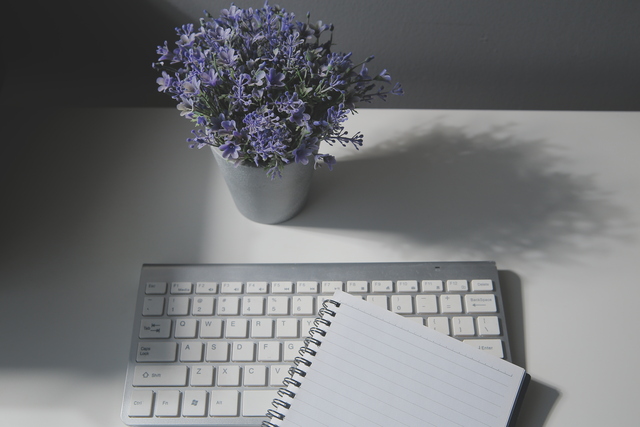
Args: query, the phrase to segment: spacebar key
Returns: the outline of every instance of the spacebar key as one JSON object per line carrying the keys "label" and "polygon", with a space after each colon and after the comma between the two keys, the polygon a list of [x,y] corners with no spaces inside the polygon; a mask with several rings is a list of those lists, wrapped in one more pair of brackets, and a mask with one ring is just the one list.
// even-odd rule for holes
{"label": "spacebar key", "polygon": [[187,382],[187,366],[171,366],[161,365],[157,366],[145,365],[140,365],[135,367],[133,379],[133,386],[185,386]]}

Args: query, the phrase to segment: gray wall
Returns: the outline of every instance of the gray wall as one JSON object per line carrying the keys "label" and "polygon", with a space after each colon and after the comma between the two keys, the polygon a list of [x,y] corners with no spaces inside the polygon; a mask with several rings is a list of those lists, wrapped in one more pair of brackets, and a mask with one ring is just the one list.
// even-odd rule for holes
{"label": "gray wall", "polygon": [[[376,107],[466,109],[527,109],[640,110],[640,1],[556,0],[503,1],[499,0],[366,0],[271,0],[304,20],[307,10],[316,19],[335,24],[335,50],[352,51],[357,59],[376,54],[376,60],[370,65],[375,71],[385,68],[405,86],[406,96],[372,105]],[[155,73],[149,66],[156,59],[155,46],[166,40],[174,40],[173,28],[187,22],[196,22],[204,8],[215,14],[231,2],[214,0],[112,0],[100,3],[71,0],[13,0],[0,11],[1,35],[0,76],[3,80],[0,95],[0,106],[27,111],[38,111],[43,106],[173,106],[172,100],[156,91]],[[239,7],[260,6],[263,0],[236,0]]]}

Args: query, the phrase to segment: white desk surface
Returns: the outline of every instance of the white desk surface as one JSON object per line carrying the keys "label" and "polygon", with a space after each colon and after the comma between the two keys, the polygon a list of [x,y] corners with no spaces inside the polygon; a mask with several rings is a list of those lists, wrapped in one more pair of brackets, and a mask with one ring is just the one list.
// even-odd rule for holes
{"label": "white desk surface", "polygon": [[334,171],[317,170],[307,209],[289,223],[273,226],[251,223],[236,212],[209,150],[190,150],[185,141],[192,126],[173,109],[92,109],[56,111],[42,117],[24,117],[25,128],[6,126],[0,131],[5,142],[25,145],[21,156],[13,161],[15,169],[3,171],[0,246],[0,426],[122,427],[119,415],[138,278],[142,263],[187,263],[496,260],[501,271],[515,362],[526,367],[533,379],[519,422],[519,427],[637,426],[640,343],[636,315],[640,306],[640,166],[640,113],[366,110],[351,118],[346,128],[365,133],[365,146],[359,151],[335,147],[339,162]]}

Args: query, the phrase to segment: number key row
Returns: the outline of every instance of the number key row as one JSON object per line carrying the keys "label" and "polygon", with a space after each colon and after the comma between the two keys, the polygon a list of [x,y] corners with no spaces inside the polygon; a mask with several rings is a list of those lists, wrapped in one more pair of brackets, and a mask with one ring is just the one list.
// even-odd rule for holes
{"label": "number key row", "polygon": [[161,316],[165,314],[171,316],[185,316],[189,315],[202,316],[209,316],[215,314],[225,316],[245,315],[250,316],[273,315],[316,315],[316,304],[319,308],[327,297],[301,296],[272,296],[268,297],[254,296],[237,297],[233,296],[207,297],[170,297],[148,296],[144,298],[142,316]]}

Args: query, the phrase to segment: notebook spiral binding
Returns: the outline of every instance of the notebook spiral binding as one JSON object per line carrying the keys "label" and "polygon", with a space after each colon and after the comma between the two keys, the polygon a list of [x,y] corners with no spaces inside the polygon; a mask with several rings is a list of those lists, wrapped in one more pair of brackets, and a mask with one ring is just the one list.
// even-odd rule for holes
{"label": "notebook spiral binding", "polygon": [[340,303],[333,300],[326,300],[318,313],[318,317],[313,322],[314,326],[309,330],[309,336],[305,338],[304,345],[299,351],[300,356],[294,358],[294,365],[288,371],[289,377],[285,378],[283,384],[286,386],[281,388],[277,392],[280,398],[276,398],[271,402],[275,409],[268,409],[266,416],[270,419],[262,422],[262,427],[279,427],[279,421],[283,421],[286,415],[281,412],[281,408],[289,409],[291,405],[290,400],[294,399],[297,394],[288,387],[293,386],[297,388],[301,387],[301,382],[293,378],[295,374],[300,377],[306,377],[305,367],[311,366],[312,362],[310,359],[316,355],[316,350],[310,347],[312,345],[319,347],[322,343],[321,337],[326,335],[326,328],[330,327],[331,323],[325,316],[331,317],[335,317],[336,312],[328,306],[340,307]]}

